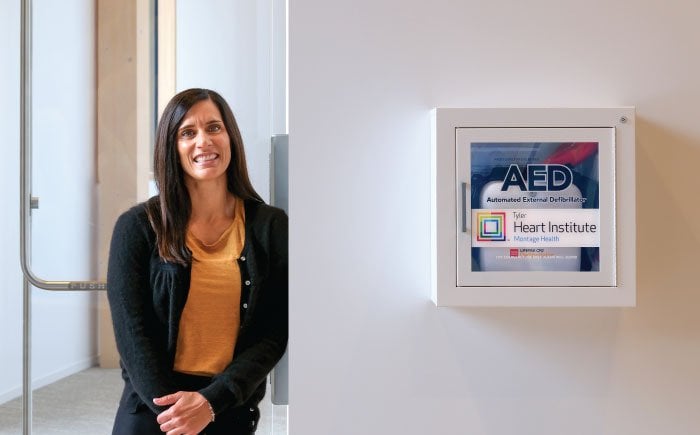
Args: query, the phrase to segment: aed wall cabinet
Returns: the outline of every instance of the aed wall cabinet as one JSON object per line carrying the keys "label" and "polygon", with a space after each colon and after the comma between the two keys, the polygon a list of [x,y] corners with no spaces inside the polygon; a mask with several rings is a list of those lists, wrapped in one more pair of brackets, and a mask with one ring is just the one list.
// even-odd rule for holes
{"label": "aed wall cabinet", "polygon": [[431,262],[432,300],[439,306],[634,306],[636,298],[635,213],[635,108],[618,108],[504,109],[465,109],[437,108],[432,111]]}

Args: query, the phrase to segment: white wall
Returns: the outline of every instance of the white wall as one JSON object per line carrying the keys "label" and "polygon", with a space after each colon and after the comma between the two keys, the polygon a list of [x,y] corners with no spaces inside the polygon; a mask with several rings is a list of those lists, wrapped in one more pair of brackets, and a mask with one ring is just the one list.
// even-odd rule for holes
{"label": "white wall", "polygon": [[[697,393],[700,389],[700,298],[695,267],[700,230],[694,223],[700,211],[694,176],[700,157],[700,57],[700,3],[685,0],[564,1],[341,0],[333,2],[298,0],[290,6],[290,189],[291,245],[290,435],[398,434],[543,435],[644,435],[697,433],[700,421]],[[632,105],[637,107],[638,307],[626,309],[436,309],[429,300],[429,188],[430,108],[441,107],[613,106]]]}
{"label": "white wall", "polygon": [[[49,280],[81,280],[94,278],[94,188],[95,184],[94,79],[94,5],[90,0],[74,0],[60,3],[34,0],[33,73],[33,178],[32,195],[40,198],[40,208],[32,213],[32,268],[38,277]],[[22,284],[19,266],[19,67],[19,41],[20,23],[19,2],[3,0],[1,10],[8,11],[2,31],[1,43],[9,55],[2,66],[3,115],[0,119],[5,137],[1,189],[5,204],[0,214],[2,221],[2,243],[6,247],[1,265],[0,312],[2,348],[0,355],[0,402],[21,392],[21,340]],[[32,293],[32,372],[35,388],[95,364],[96,354],[94,294],[57,293],[34,289]]]}
{"label": "white wall", "polygon": [[254,187],[264,199],[269,200],[269,163],[270,141],[272,133],[272,88],[271,84],[272,52],[272,1],[212,0],[205,1],[178,0],[176,8],[176,87],[178,92],[187,88],[198,87],[213,89],[221,94],[232,108],[243,137],[250,176]]}

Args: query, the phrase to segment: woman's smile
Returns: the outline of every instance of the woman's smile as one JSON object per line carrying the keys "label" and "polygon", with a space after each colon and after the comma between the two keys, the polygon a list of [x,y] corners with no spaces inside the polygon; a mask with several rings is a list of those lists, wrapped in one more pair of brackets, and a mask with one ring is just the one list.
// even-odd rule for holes
{"label": "woman's smile", "polygon": [[193,159],[195,163],[205,163],[219,158],[219,155],[215,153],[205,153],[207,154],[202,154],[196,155]]}

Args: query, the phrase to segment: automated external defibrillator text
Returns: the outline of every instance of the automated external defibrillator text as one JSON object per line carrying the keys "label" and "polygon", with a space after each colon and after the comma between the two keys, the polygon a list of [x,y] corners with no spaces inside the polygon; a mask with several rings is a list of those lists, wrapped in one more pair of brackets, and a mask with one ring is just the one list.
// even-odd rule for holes
{"label": "automated external defibrillator text", "polygon": [[580,203],[582,204],[586,202],[587,198],[583,197],[565,196],[532,197],[524,196],[520,196],[518,197],[506,198],[488,197],[486,200],[487,203]]}

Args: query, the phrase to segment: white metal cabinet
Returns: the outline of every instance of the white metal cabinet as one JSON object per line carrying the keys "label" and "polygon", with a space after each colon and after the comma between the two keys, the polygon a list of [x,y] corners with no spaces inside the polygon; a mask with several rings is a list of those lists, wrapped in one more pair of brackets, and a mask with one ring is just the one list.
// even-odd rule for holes
{"label": "white metal cabinet", "polygon": [[432,297],[437,305],[563,306],[627,306],[635,304],[634,157],[634,110],[630,108],[605,109],[435,109],[433,113],[432,186]]}

